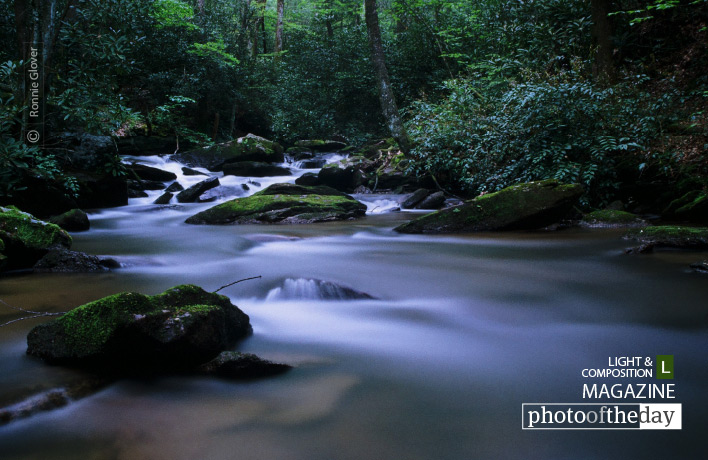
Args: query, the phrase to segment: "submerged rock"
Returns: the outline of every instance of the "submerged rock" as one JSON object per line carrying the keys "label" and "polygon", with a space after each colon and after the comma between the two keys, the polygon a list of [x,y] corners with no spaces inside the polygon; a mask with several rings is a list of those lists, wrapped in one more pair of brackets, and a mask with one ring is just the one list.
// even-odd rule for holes
{"label": "submerged rock", "polygon": [[182,167],[181,169],[184,175],[187,176],[198,176],[196,175],[208,176],[208,174],[206,174],[197,170],[187,167]]}
{"label": "submerged rock", "polygon": [[224,296],[207,292],[195,285],[181,285],[154,296],[130,292],[113,295],[78,307],[57,319],[33,328],[28,335],[28,354],[38,357],[49,363],[79,366],[116,374],[158,371],[173,371],[191,369],[212,359],[221,352],[252,333],[249,317]]}
{"label": "submerged rock", "polygon": [[708,274],[708,260],[702,260],[704,261],[697,262],[690,265],[690,268],[697,272],[702,273]]}
{"label": "submerged rock", "polygon": [[332,282],[313,279],[305,279],[303,278],[295,279],[290,278],[285,280],[282,286],[270,290],[266,297],[266,301],[279,300],[351,300],[374,299],[371,295]]}
{"label": "submerged rock", "polygon": [[270,223],[309,223],[348,219],[365,215],[366,206],[341,192],[324,186],[310,187],[291,184],[275,184],[255,194],[248,197],[231,200],[199,213],[187,219],[185,223],[194,224],[210,224],[223,225],[227,224]]}
{"label": "submerged rock", "polygon": [[220,185],[219,179],[216,177],[212,177],[196,184],[178,193],[176,197],[177,201],[181,203],[186,203],[195,202],[199,200],[199,198],[204,192]]}
{"label": "submerged rock", "polygon": [[3,243],[2,253],[6,256],[6,268],[27,268],[31,267],[48,252],[52,249],[59,248],[70,249],[72,240],[68,233],[57,225],[39,220],[27,213],[20,211],[16,208],[10,207],[0,207],[0,239]]}
{"label": "submerged rock", "polygon": [[68,231],[85,231],[90,229],[90,222],[86,213],[79,209],[73,209],[60,215],[50,218],[48,222],[55,224]]}
{"label": "submerged rock", "polygon": [[57,272],[103,272],[120,265],[115,260],[102,258],[97,256],[75,251],[71,251],[64,249],[52,249],[37,262],[33,267],[33,271],[38,273]]}
{"label": "submerged rock", "polygon": [[272,362],[261,358],[253,354],[236,352],[237,351],[224,351],[215,358],[207,363],[199,367],[198,371],[202,373],[230,379],[253,379],[266,377],[280,374],[292,369],[292,366],[285,364]]}
{"label": "submerged rock", "polygon": [[628,249],[626,253],[646,253],[650,252],[657,247],[666,247],[684,249],[708,249],[708,228],[704,227],[664,226],[650,226],[642,229],[632,230],[625,234],[624,238],[639,242],[640,246]]}
{"label": "submerged rock", "polygon": [[644,227],[648,225],[648,223],[635,214],[619,210],[606,209],[592,212],[585,214],[579,225],[590,228],[621,228]]}
{"label": "submerged rock", "polygon": [[583,193],[583,187],[577,184],[566,185],[554,180],[524,183],[509,187],[497,192],[483,195],[459,205],[426,215],[395,228],[395,231],[403,233],[445,233],[502,230],[520,230],[541,228],[552,224],[563,218],[571,209]]}

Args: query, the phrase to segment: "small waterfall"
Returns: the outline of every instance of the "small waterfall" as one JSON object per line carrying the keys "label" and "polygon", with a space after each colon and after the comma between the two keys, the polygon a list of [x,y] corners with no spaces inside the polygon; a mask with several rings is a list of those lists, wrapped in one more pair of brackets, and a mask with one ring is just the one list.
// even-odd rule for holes
{"label": "small waterfall", "polygon": [[368,294],[361,292],[330,282],[320,280],[299,278],[295,279],[290,278],[285,280],[282,286],[270,290],[266,297],[266,301],[283,300],[342,300],[365,299],[372,299],[373,297]]}

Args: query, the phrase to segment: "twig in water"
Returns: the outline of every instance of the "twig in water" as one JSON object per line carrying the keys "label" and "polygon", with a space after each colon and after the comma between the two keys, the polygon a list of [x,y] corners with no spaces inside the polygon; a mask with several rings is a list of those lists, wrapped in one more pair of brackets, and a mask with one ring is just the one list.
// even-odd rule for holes
{"label": "twig in water", "polygon": [[64,312],[53,312],[55,313],[47,312],[43,312],[33,311],[14,306],[9,304],[1,299],[0,298],[0,303],[14,310],[29,314],[32,316],[26,316],[9,321],[0,325],[1,327],[20,321],[28,319],[32,319],[40,317],[53,316],[59,316],[64,314]]}
{"label": "twig in water", "polygon": [[223,286],[212,292],[216,293],[223,289],[231,286],[241,282],[255,279],[259,279],[263,277],[260,275],[258,276],[252,277],[238,280],[236,281]]}

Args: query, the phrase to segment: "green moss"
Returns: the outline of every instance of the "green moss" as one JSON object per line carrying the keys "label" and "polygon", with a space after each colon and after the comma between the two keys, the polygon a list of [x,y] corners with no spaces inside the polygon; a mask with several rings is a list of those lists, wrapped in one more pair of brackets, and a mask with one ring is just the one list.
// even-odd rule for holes
{"label": "green moss", "polygon": [[[366,206],[349,197],[326,187],[289,186],[281,188],[288,194],[277,193],[280,187],[287,184],[277,184],[249,197],[235,199],[221,204],[190,217],[186,222],[193,224],[217,224],[275,222],[286,220],[306,221],[310,222],[332,220],[365,214]],[[316,194],[317,191],[326,191],[330,190],[338,195],[326,195]],[[301,194],[291,194],[294,190],[302,192]]]}
{"label": "green moss", "polygon": [[396,228],[396,231],[407,233],[428,233],[541,228],[556,222],[564,216],[583,193],[582,186],[575,184],[563,184],[555,180],[542,181],[518,184],[494,193],[483,195],[456,207],[429,214]]}
{"label": "green moss", "polygon": [[581,225],[592,227],[618,227],[645,226],[648,224],[645,221],[636,215],[628,212],[617,210],[599,210],[586,214],[583,218]]}
{"label": "green moss", "polygon": [[680,239],[682,240],[699,239],[708,241],[708,228],[704,227],[669,226],[651,226],[643,229],[633,230],[629,231],[626,235],[627,237],[639,239],[643,241],[658,240]]}
{"label": "green moss", "polygon": [[69,234],[58,226],[38,219],[27,213],[23,212],[12,206],[7,207],[0,207],[0,232],[4,233],[7,239],[15,239],[22,243],[26,248],[30,249],[39,250],[58,245],[71,248],[72,240]]}
{"label": "green moss", "polygon": [[113,295],[80,306],[63,315],[56,322],[65,338],[67,346],[75,350],[74,356],[87,356],[98,353],[116,329],[142,317],[164,316],[164,310],[176,315],[209,313],[230,304],[228,298],[217,294],[209,293],[195,285],[180,285],[155,296],[151,296],[130,292]]}

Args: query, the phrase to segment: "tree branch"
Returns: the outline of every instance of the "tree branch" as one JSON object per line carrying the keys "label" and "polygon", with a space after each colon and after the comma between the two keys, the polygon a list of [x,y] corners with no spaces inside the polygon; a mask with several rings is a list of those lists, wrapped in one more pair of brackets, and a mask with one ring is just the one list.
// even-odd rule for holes
{"label": "tree branch", "polygon": [[263,278],[262,277],[261,275],[253,277],[238,280],[236,281],[223,286],[212,292],[216,293],[223,289],[239,283],[244,281]]}

